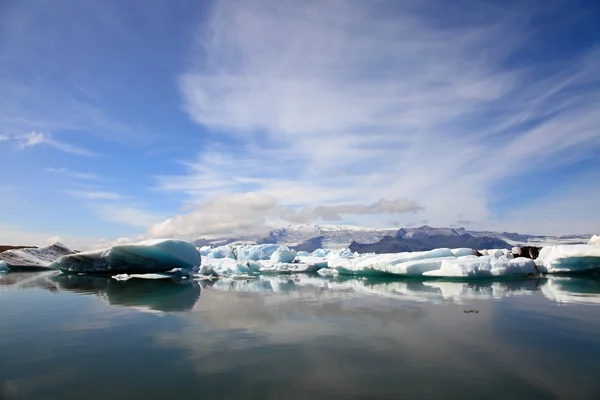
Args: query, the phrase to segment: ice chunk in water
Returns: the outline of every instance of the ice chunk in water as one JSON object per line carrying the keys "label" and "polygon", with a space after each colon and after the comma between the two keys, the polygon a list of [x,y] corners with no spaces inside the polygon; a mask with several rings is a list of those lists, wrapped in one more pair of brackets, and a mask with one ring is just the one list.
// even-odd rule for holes
{"label": "ice chunk in water", "polygon": [[556,245],[543,247],[535,261],[541,271],[549,273],[581,272],[586,271],[596,270],[600,269],[600,246],[592,245]]}
{"label": "ice chunk in water", "polygon": [[444,260],[439,270],[433,270],[425,273],[422,275],[433,277],[468,278],[478,278],[493,277],[511,275],[525,275],[538,273],[533,260],[523,258],[519,258],[511,260],[503,256],[496,258],[489,255],[476,258],[459,258],[452,260]]}
{"label": "ice chunk in water", "polygon": [[104,273],[158,273],[170,271],[174,268],[181,268],[185,270],[191,270],[200,265],[200,252],[190,243],[182,240],[164,239],[144,241],[125,245],[118,245],[108,249],[95,250],[64,256],[50,265],[65,272]]}
{"label": "ice chunk in water", "polygon": [[589,245],[593,245],[600,246],[600,236],[598,235],[593,235],[590,239],[588,243]]}
{"label": "ice chunk in water", "polygon": [[296,255],[296,251],[294,250],[290,250],[289,248],[285,247],[280,247],[271,255],[270,260],[273,263],[290,263],[295,259]]}
{"label": "ice chunk in water", "polygon": [[443,260],[456,258],[450,249],[443,248],[420,252],[412,252],[392,254],[369,254],[349,259],[339,258],[329,260],[329,267],[336,268],[341,275],[372,275],[383,274],[406,275],[420,275],[427,271],[439,269]]}

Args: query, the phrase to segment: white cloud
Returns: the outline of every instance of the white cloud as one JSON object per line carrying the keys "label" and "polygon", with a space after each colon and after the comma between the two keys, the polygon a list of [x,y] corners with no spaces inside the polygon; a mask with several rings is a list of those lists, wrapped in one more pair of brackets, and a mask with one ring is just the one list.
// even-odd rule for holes
{"label": "white cloud", "polygon": [[282,223],[304,223],[318,220],[327,221],[340,221],[344,216],[355,215],[399,214],[418,211],[422,208],[410,199],[402,198],[391,201],[382,199],[370,205],[348,204],[311,207],[297,210],[281,205],[274,197],[264,194],[253,192],[221,195],[210,200],[200,205],[190,213],[168,219],[151,227],[149,231],[150,236],[157,237],[183,237],[194,238],[219,234],[227,234],[251,230],[266,230]]}
{"label": "white cloud", "polygon": [[[544,73],[529,67],[509,67],[507,61],[533,38],[535,9],[516,10],[483,3],[458,11],[443,1],[418,5],[395,2],[381,2],[393,11],[383,12],[362,1],[274,2],[217,1],[206,29],[197,31],[194,60],[179,80],[186,110],[194,122],[213,129],[232,144],[227,149],[208,147],[184,175],[159,177],[158,186],[163,190],[187,193],[189,202],[201,203],[213,196],[229,192],[249,191],[271,197],[282,206],[314,207],[339,204],[369,204],[380,198],[408,197],[424,207],[421,218],[438,225],[448,225],[465,218],[485,224],[494,220],[493,195],[510,178],[561,167],[593,155],[600,146],[600,131],[599,51],[595,48],[568,61],[546,62]],[[360,218],[377,224],[372,215]],[[174,218],[195,218],[194,213]],[[411,222],[400,215],[399,223]],[[445,15],[444,21],[436,19],[434,15]],[[571,229],[565,220],[563,229]]]}
{"label": "white cloud", "polygon": [[86,156],[97,156],[97,154],[88,150],[66,142],[53,139],[50,134],[32,131],[26,134],[18,136],[15,138],[18,142],[18,147],[22,150],[26,148],[42,145],[46,145],[61,151],[77,155]]}

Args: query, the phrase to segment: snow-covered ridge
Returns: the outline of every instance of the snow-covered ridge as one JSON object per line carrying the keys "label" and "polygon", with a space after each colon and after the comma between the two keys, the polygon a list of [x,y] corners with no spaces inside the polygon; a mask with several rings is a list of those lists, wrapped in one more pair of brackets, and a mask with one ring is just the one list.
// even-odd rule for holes
{"label": "snow-covered ridge", "polygon": [[243,235],[225,236],[198,239],[195,243],[200,246],[207,245],[221,245],[233,242],[273,243],[288,246],[295,246],[311,240],[319,240],[322,248],[334,249],[347,247],[353,242],[364,244],[373,244],[388,236],[394,237],[399,236],[405,239],[410,240],[429,235],[442,236],[463,235],[468,234],[478,238],[485,237],[502,240],[512,246],[517,245],[528,245],[541,246],[563,244],[581,244],[586,243],[590,235],[573,235],[563,236],[531,235],[505,232],[483,231],[473,231],[462,228],[438,228],[427,226],[412,228],[372,228],[348,225],[333,225],[305,224],[277,228],[265,233],[251,232]]}

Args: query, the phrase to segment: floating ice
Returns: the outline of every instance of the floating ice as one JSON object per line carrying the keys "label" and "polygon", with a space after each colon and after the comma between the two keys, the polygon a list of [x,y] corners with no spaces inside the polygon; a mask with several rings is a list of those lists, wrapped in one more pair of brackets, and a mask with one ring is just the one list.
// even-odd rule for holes
{"label": "floating ice", "polygon": [[466,256],[471,256],[476,255],[476,251],[470,248],[457,248],[455,249],[451,249],[452,254],[457,257]]}
{"label": "floating ice", "polygon": [[3,271],[8,270],[8,264],[4,261],[0,261],[0,271]]}
{"label": "floating ice", "polygon": [[105,273],[160,273],[172,270],[174,268],[179,268],[190,270],[200,265],[200,252],[190,243],[182,240],[164,239],[144,241],[125,245],[118,245],[108,249],[88,251],[64,256],[49,266],[57,268],[64,272]]}
{"label": "floating ice", "polygon": [[33,269],[48,268],[50,264],[65,255],[73,254],[75,252],[58,242],[48,246],[39,248],[26,248],[15,250],[10,250],[0,253],[0,262],[4,262],[10,269]]}
{"label": "floating ice", "polygon": [[253,270],[250,266],[252,262],[239,262],[231,258],[217,258],[205,257],[202,261],[202,266],[200,270],[200,274],[209,275],[224,275],[226,276],[236,274],[245,274],[249,273]]}
{"label": "floating ice", "polygon": [[317,249],[311,253],[312,256],[317,257],[325,257],[329,254],[330,250],[320,248],[322,249]]}
{"label": "floating ice", "polygon": [[198,249],[202,257],[203,256],[208,256],[211,250],[212,250],[212,246],[204,246]]}
{"label": "floating ice", "polygon": [[296,251],[292,249],[292,250],[286,247],[280,247],[271,255],[270,260],[273,263],[290,263],[295,259],[296,255]]}
{"label": "floating ice", "polygon": [[207,255],[208,256],[214,259],[230,258],[234,258],[233,253],[233,249],[229,246],[221,246],[214,248],[210,249],[210,250]]}
{"label": "floating ice", "polygon": [[174,278],[174,275],[165,273],[149,273],[145,274],[118,274],[111,277],[114,279],[120,281],[124,281],[135,278],[140,279],[170,279]]}
{"label": "floating ice", "polygon": [[363,255],[357,258],[347,259],[341,258],[329,260],[329,267],[337,269],[340,274],[345,275],[379,275],[383,274],[404,275],[421,275],[425,272],[433,270],[439,269],[444,260],[457,258],[450,249],[444,248],[421,252],[412,252],[392,254],[376,254]]}
{"label": "floating ice", "polygon": [[589,245],[593,245],[600,246],[600,236],[598,235],[593,235],[590,239],[588,243]]}
{"label": "floating ice", "polygon": [[323,258],[311,256],[299,256],[295,259],[297,259],[299,263],[319,266],[322,268],[327,268],[328,266],[328,260]]}
{"label": "floating ice", "polygon": [[244,245],[235,247],[232,258],[234,258],[241,262],[248,261],[269,260],[274,253],[280,249],[286,248],[284,249],[290,250],[286,247],[275,244],[264,244],[262,245]]}
{"label": "floating ice", "polygon": [[542,272],[551,273],[580,272],[600,269],[600,245],[559,245],[543,247],[535,261]]}
{"label": "floating ice", "polygon": [[439,269],[426,272],[423,275],[431,277],[468,278],[479,278],[494,277],[510,275],[525,275],[538,273],[534,261],[526,258],[519,258],[511,260],[503,256],[498,258],[488,255],[475,258],[468,257],[444,260]]}

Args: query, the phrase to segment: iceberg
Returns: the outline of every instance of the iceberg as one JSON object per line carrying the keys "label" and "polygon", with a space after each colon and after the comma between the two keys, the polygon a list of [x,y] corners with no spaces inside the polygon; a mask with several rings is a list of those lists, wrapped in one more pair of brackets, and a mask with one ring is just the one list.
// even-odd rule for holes
{"label": "iceberg", "polygon": [[285,247],[281,247],[271,254],[270,261],[273,263],[290,263],[295,259],[296,255],[296,251],[294,250],[290,250],[289,248]]}
{"label": "iceberg", "polygon": [[248,261],[269,260],[272,256],[276,252],[284,249],[290,251],[287,247],[274,244],[264,244],[262,245],[247,245],[237,246],[233,252],[233,258],[234,258],[241,262]]}
{"label": "iceberg", "polygon": [[600,246],[600,236],[598,235],[593,235],[588,242],[589,245],[593,245]]}
{"label": "iceberg", "polygon": [[531,260],[526,258],[509,259],[504,256],[498,258],[488,255],[475,258],[469,257],[443,260],[439,269],[430,271],[423,273],[424,276],[433,277],[458,278],[487,278],[505,276],[520,275],[524,276],[538,273],[535,263]]}
{"label": "iceberg", "polygon": [[8,270],[8,264],[4,261],[0,261],[0,271],[4,271]]}
{"label": "iceberg", "polygon": [[439,269],[443,261],[449,259],[455,259],[456,257],[450,249],[444,248],[420,252],[411,252],[392,254],[374,254],[364,255],[350,259],[341,258],[329,260],[329,268],[335,268],[341,275],[421,275],[426,272]]}
{"label": "iceberg", "polygon": [[600,270],[600,246],[594,245],[556,245],[543,247],[535,261],[541,271],[547,273],[559,273],[582,272],[587,272],[595,270]]}
{"label": "iceberg", "polygon": [[14,250],[8,250],[0,253],[0,263],[4,263],[6,267],[13,270],[48,269],[52,263],[63,256],[76,253],[60,243],[56,242],[48,246],[39,248],[25,248]]}
{"label": "iceberg", "polygon": [[201,275],[206,275],[215,276],[224,275],[226,276],[236,274],[247,274],[253,271],[252,266],[252,262],[241,263],[231,258],[217,258],[205,257],[203,260],[202,266],[199,273]]}
{"label": "iceberg", "polygon": [[468,256],[472,256],[476,255],[476,251],[470,248],[457,248],[455,249],[451,249],[452,254],[457,257]]}
{"label": "iceberg", "polygon": [[233,250],[234,249],[229,246],[218,246],[220,247],[213,248],[208,252],[207,256],[216,259],[229,258],[234,259]]}
{"label": "iceberg", "polygon": [[176,268],[190,271],[200,266],[201,261],[200,252],[190,243],[182,240],[166,239],[144,241],[125,245],[119,245],[106,249],[88,251],[64,256],[52,263],[50,267],[59,269],[64,272],[73,273],[110,273],[114,274],[127,273],[164,273]]}

